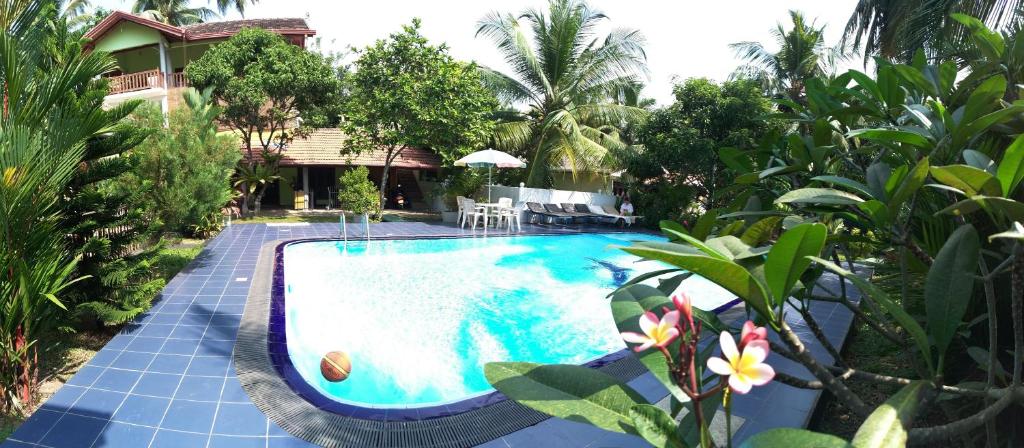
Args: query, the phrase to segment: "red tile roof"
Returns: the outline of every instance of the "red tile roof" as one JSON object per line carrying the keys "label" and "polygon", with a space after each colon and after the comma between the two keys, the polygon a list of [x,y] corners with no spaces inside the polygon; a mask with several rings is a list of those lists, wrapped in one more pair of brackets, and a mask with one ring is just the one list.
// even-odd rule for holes
{"label": "red tile roof", "polygon": [[250,27],[261,28],[283,35],[310,36],[315,35],[315,31],[309,28],[304,19],[295,18],[250,19],[229,21],[209,22],[179,27],[166,24],[141,17],[122,11],[114,11],[86,33],[84,37],[93,41],[100,37],[121,21],[127,21],[158,30],[166,36],[175,40],[199,40],[232,36],[242,29]]}
{"label": "red tile roof", "polygon": [[[384,166],[385,152],[381,150],[359,154],[342,154],[345,135],[340,129],[334,128],[315,129],[306,138],[296,137],[283,150],[282,166],[324,166],[357,165],[379,167]],[[406,147],[392,163],[392,167],[412,169],[435,169],[440,167],[442,162],[440,157],[431,151],[422,148]]]}

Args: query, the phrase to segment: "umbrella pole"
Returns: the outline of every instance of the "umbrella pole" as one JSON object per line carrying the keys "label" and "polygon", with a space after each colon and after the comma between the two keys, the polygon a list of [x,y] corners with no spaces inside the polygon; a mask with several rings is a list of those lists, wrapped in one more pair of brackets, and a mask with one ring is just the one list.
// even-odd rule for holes
{"label": "umbrella pole", "polygon": [[491,178],[491,174],[492,166],[488,166],[488,203],[492,202],[491,199],[491,187],[492,183]]}

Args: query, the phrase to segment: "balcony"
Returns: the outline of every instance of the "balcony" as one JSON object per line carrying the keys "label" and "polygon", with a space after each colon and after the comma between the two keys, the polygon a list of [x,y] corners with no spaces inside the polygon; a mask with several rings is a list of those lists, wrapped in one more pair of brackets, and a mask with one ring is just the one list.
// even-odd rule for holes
{"label": "balcony", "polygon": [[184,73],[164,73],[157,69],[150,70],[117,76],[109,77],[109,94],[112,95],[146,90],[151,89],[166,89],[189,86]]}

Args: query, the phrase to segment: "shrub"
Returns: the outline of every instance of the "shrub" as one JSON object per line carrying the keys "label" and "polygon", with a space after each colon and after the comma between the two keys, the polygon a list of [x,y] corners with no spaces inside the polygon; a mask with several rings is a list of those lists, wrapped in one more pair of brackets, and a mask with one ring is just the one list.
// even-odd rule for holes
{"label": "shrub", "polygon": [[228,135],[217,135],[215,119],[220,110],[211,104],[208,91],[204,94],[191,90],[184,94],[187,106],[170,113],[168,128],[162,127],[163,116],[155,106],[144,107],[135,115],[138,123],[158,130],[131,154],[135,165],[131,173],[118,180],[115,187],[123,190],[144,189],[143,207],[150,218],[161,223],[164,230],[192,234],[208,228],[208,221],[232,199],[231,176],[241,155],[237,139]]}
{"label": "shrub", "polygon": [[338,197],[341,207],[357,215],[370,214],[376,215],[380,213],[380,194],[376,187],[369,179],[369,170],[363,166],[359,166],[343,173],[339,180],[340,186]]}

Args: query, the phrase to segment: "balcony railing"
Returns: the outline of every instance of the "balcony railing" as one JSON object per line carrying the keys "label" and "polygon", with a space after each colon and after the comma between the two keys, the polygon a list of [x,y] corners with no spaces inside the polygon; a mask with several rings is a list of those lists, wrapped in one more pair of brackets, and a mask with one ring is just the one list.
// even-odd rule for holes
{"label": "balcony railing", "polygon": [[158,69],[145,71],[116,76],[108,78],[110,82],[109,94],[117,94],[144,90],[158,88],[167,88],[186,87],[188,83],[184,73],[163,73]]}

